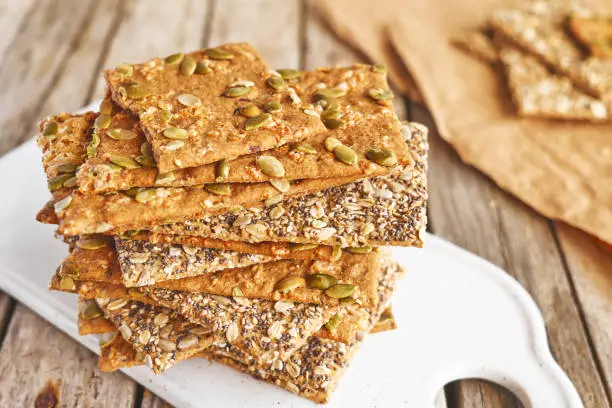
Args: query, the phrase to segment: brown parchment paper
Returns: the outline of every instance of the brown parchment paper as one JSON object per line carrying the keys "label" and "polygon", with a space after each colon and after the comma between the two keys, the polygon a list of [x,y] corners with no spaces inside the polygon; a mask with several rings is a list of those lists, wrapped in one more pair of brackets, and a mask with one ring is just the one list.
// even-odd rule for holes
{"label": "brown parchment paper", "polygon": [[450,0],[382,0],[355,2],[350,0],[316,1],[317,8],[337,34],[370,55],[384,55],[380,49],[381,38],[390,41],[415,81],[435,120],[442,137],[455,147],[463,161],[478,168],[494,180],[498,185],[548,217],[564,221],[588,232],[612,244],[612,125],[607,125],[517,118],[506,99],[499,74],[495,70],[452,46],[450,41],[466,30],[484,23],[495,9],[518,4],[508,0],[491,1],[475,0],[454,1]]}

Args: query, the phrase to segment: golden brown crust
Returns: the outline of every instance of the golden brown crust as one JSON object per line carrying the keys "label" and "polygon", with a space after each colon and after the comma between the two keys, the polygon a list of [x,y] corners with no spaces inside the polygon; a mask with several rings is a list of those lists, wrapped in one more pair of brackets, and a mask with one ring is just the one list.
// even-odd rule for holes
{"label": "golden brown crust", "polygon": [[608,58],[612,57],[612,17],[602,17],[598,18],[592,17],[578,17],[574,16],[569,18],[568,22],[568,26],[572,34],[588,51],[591,56],[601,58]]}

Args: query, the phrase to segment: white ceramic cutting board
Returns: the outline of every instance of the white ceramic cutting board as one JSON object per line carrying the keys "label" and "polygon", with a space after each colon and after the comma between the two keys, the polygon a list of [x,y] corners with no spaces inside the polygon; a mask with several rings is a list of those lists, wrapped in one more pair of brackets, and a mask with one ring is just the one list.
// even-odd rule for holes
{"label": "white ceramic cutting board", "polygon": [[[393,299],[393,309],[399,328],[394,331],[368,336],[332,397],[328,407],[388,407],[431,408],[436,393],[448,382],[462,378],[482,378],[496,382],[512,390],[528,408],[582,408],[579,396],[567,377],[553,359],[548,348],[543,320],[532,299],[520,285],[497,267],[435,236],[426,235],[424,249],[394,248],[394,255],[408,270]],[[76,300],[74,296],[46,291],[49,279],[66,253],[65,245],[53,237],[54,227],[37,223],[33,217],[49,197],[40,160],[40,154],[32,140],[0,159],[0,182],[5,192],[0,209],[0,287],[91,350],[98,353],[98,339],[93,336],[78,337],[76,322]],[[250,378],[227,367],[204,360],[181,362],[163,375],[156,376],[144,367],[126,369],[127,374],[177,407],[309,407],[315,404],[281,389]]]}

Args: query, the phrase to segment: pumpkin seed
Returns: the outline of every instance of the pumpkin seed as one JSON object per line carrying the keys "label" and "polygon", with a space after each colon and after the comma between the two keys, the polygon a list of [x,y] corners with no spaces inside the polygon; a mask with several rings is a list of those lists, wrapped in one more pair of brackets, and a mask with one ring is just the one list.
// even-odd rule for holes
{"label": "pumpkin seed", "polygon": [[368,245],[361,247],[351,247],[345,248],[346,251],[355,254],[363,254],[368,253],[372,251],[372,246]]}
{"label": "pumpkin seed", "polygon": [[165,146],[166,150],[171,151],[173,151],[181,149],[185,144],[185,142],[181,140],[172,140],[172,141],[166,144]]}
{"label": "pumpkin seed", "polygon": [[132,187],[126,190],[123,190],[123,194],[124,194],[130,197],[134,198],[139,191],[141,191],[141,188],[137,187]]}
{"label": "pumpkin seed", "polygon": [[143,167],[151,168],[155,168],[158,166],[157,165],[153,157],[141,155],[142,156],[136,156],[135,161]]}
{"label": "pumpkin seed", "polygon": [[261,156],[257,158],[257,164],[258,166],[264,174],[270,177],[279,178],[284,177],[285,173],[285,170],[282,164],[279,160],[272,156]]}
{"label": "pumpkin seed", "polygon": [[382,88],[373,88],[368,91],[368,93],[369,97],[377,101],[384,101],[388,100],[393,99],[394,95],[393,94],[390,90]]}
{"label": "pumpkin seed", "polygon": [[190,58],[191,57],[187,57],[183,59],[183,60],[180,67],[180,70],[183,75],[190,76],[195,72],[196,66],[197,65],[194,59]]}
{"label": "pumpkin seed", "polygon": [[216,195],[230,195],[231,193],[231,185],[228,183],[209,183],[204,185],[204,189],[209,192]]}
{"label": "pumpkin seed", "polygon": [[255,105],[251,104],[241,107],[239,111],[242,116],[249,118],[255,117],[261,114],[261,110]]}
{"label": "pumpkin seed", "polygon": [[349,165],[353,165],[358,163],[358,157],[354,150],[347,146],[343,145],[339,145],[334,148],[334,154],[337,159],[344,163]]}
{"label": "pumpkin seed", "polygon": [[140,150],[143,155],[147,157],[154,157],[154,156],[151,143],[144,141],[141,145]]}
{"label": "pumpkin seed", "polygon": [[385,74],[387,73],[387,69],[385,65],[381,64],[373,64],[371,68],[372,72],[379,74]]}
{"label": "pumpkin seed", "polygon": [[69,188],[73,188],[77,186],[77,178],[76,176],[72,176],[63,183],[63,187]]}
{"label": "pumpkin seed", "polygon": [[42,136],[47,136],[56,135],[58,130],[58,126],[57,122],[53,121],[49,121],[45,126],[42,132]]}
{"label": "pumpkin seed", "polygon": [[341,97],[346,95],[347,91],[341,88],[325,88],[320,90],[315,94],[322,95],[323,97],[330,98],[334,98]]}
{"label": "pumpkin seed", "polygon": [[87,320],[92,320],[102,316],[103,314],[102,310],[99,308],[95,301],[89,301],[85,309],[81,314],[82,317]]}
{"label": "pumpkin seed", "polygon": [[233,59],[234,55],[230,53],[219,48],[212,48],[206,50],[205,53],[209,58],[217,60],[226,60]]}
{"label": "pumpkin seed", "polygon": [[281,202],[284,198],[283,194],[279,194],[268,198],[264,203],[265,206],[268,207],[275,205]]}
{"label": "pumpkin seed", "polygon": [[305,285],[305,279],[300,276],[289,276],[282,279],[275,284],[274,290],[283,293],[285,293]]}
{"label": "pumpkin seed", "polygon": [[270,179],[270,184],[279,191],[283,193],[287,192],[290,189],[291,185],[290,181],[285,179],[272,179],[271,181]]}
{"label": "pumpkin seed", "polygon": [[138,202],[142,203],[146,203],[152,200],[156,197],[157,193],[156,189],[152,188],[148,188],[150,189],[143,189],[138,192],[134,197],[134,199]]}
{"label": "pumpkin seed", "polygon": [[111,115],[113,110],[113,106],[111,102],[110,101],[105,99],[100,104],[99,108],[99,112],[104,115]]}
{"label": "pumpkin seed", "polygon": [[340,259],[342,255],[342,249],[340,245],[334,245],[332,250],[331,259],[332,261],[336,261]]}
{"label": "pumpkin seed", "polygon": [[338,100],[334,97],[320,94],[315,94],[313,98],[313,100],[314,104],[320,106],[321,108],[328,109],[337,108],[339,104]]}
{"label": "pumpkin seed", "polygon": [[61,174],[59,175],[49,179],[48,182],[48,188],[50,192],[53,192],[61,188],[67,180],[73,177],[73,174]]}
{"label": "pumpkin seed", "polygon": [[323,119],[323,122],[327,129],[331,129],[331,130],[340,128],[344,126],[345,124],[344,120],[338,119],[333,119],[329,118],[331,119]]}
{"label": "pumpkin seed", "polygon": [[200,105],[201,101],[197,96],[190,94],[185,93],[187,94],[181,94],[177,97],[177,101],[181,104],[188,107]]}
{"label": "pumpkin seed", "polygon": [[230,87],[224,91],[223,95],[227,97],[239,97],[248,94],[251,90],[253,88],[241,86],[237,86],[235,87]]}
{"label": "pumpkin seed", "polygon": [[336,138],[334,137],[327,137],[325,141],[325,146],[328,151],[333,152],[337,146],[343,145],[342,144],[342,142]]}
{"label": "pumpkin seed", "polygon": [[215,172],[215,180],[216,182],[220,182],[227,181],[227,180],[229,176],[230,167],[230,163],[229,161],[224,159],[219,162],[216,167]]}
{"label": "pumpkin seed", "polygon": [[354,297],[348,296],[350,297],[346,297],[339,300],[339,304],[344,305],[349,305],[355,302],[356,301]]}
{"label": "pumpkin seed", "polygon": [[232,290],[232,296],[235,297],[242,297],[243,295],[243,294],[242,290],[238,287],[234,287]]}
{"label": "pumpkin seed", "polygon": [[172,112],[169,110],[163,109],[159,111],[158,116],[160,121],[164,123],[166,123],[170,121],[172,117]]}
{"label": "pumpkin seed", "polygon": [[327,329],[332,332],[335,332],[341,320],[341,317],[339,313],[335,313],[324,326]]}
{"label": "pumpkin seed", "polygon": [[155,181],[155,185],[166,184],[176,179],[175,174],[172,172],[166,172],[168,173],[158,174]]}
{"label": "pumpkin seed", "polygon": [[55,166],[55,170],[56,169],[58,173],[67,174],[72,174],[76,171],[77,167],[75,164],[71,163],[64,163],[59,165]]}
{"label": "pumpkin seed", "polygon": [[183,140],[188,138],[188,134],[187,130],[179,128],[173,127],[168,127],[170,128],[167,128],[163,131],[163,135],[167,138],[177,140]]}
{"label": "pumpkin seed", "polygon": [[271,102],[267,102],[264,106],[264,110],[269,113],[277,113],[281,111],[282,111],[282,106],[279,102],[275,101],[269,101]]}
{"label": "pumpkin seed", "polygon": [[272,76],[267,79],[267,84],[274,89],[278,91],[279,91],[283,90],[286,86],[285,80],[281,77],[277,76]]}
{"label": "pumpkin seed", "polygon": [[74,291],[76,288],[75,282],[73,278],[69,277],[61,277],[59,285],[60,285],[60,289],[66,291]]}
{"label": "pumpkin seed", "polygon": [[80,276],[80,272],[79,268],[76,267],[76,265],[69,261],[62,263],[60,267],[60,276],[64,277],[68,277],[77,278]]}
{"label": "pumpkin seed", "polygon": [[255,85],[256,84],[252,81],[246,80],[242,80],[240,81],[236,81],[230,84],[229,87],[254,87]]}
{"label": "pumpkin seed", "polygon": [[387,167],[391,167],[396,165],[398,163],[396,154],[392,151],[385,149],[368,149],[366,152],[365,157],[369,160],[380,165]]}
{"label": "pumpkin seed", "polygon": [[300,142],[301,143],[296,143],[291,146],[290,150],[295,152],[299,152],[307,154],[317,154],[317,150],[309,144],[308,143]]}
{"label": "pumpkin seed", "polygon": [[245,130],[254,130],[259,128],[272,119],[271,114],[267,113],[264,113],[257,116],[247,119],[245,123]]}
{"label": "pumpkin seed", "polygon": [[341,111],[336,108],[330,108],[323,111],[320,115],[320,116],[322,120],[333,119],[338,119],[340,112]]}
{"label": "pumpkin seed", "polygon": [[134,160],[133,159],[122,156],[111,156],[109,159],[110,162],[114,164],[127,169],[131,169],[140,168],[141,166]]}
{"label": "pumpkin seed", "polygon": [[58,213],[66,209],[70,204],[72,200],[72,197],[73,196],[69,195],[64,198],[60,200],[55,203],[54,208],[55,212]]}
{"label": "pumpkin seed", "polygon": [[97,146],[99,145],[100,141],[99,135],[97,133],[93,133],[92,135],[92,139],[88,144],[86,149],[88,158],[91,158],[96,156],[97,152]]}
{"label": "pumpkin seed", "polygon": [[127,97],[134,99],[141,99],[146,97],[150,95],[150,91],[144,88],[138,84],[133,84],[125,88]]}
{"label": "pumpkin seed", "polygon": [[145,296],[145,294],[140,290],[136,288],[133,287],[128,289],[128,294],[133,298],[140,298]]}
{"label": "pumpkin seed", "polygon": [[194,72],[196,74],[201,75],[206,74],[211,72],[212,70],[209,66],[205,61],[201,61],[196,64],[196,68]]}
{"label": "pumpkin seed", "polygon": [[300,72],[294,69],[277,69],[277,71],[281,76],[283,79],[288,80],[296,79],[300,77]]}
{"label": "pumpkin seed", "polygon": [[350,284],[341,283],[339,284],[335,284],[330,287],[323,292],[328,296],[332,298],[340,299],[348,297],[352,295],[356,289],[356,285]]}
{"label": "pumpkin seed", "polygon": [[174,65],[178,64],[182,61],[184,57],[184,53],[177,53],[170,55],[165,58],[164,61],[166,65]]}
{"label": "pumpkin seed", "polygon": [[133,74],[133,66],[129,64],[123,63],[116,66],[115,69],[117,72],[124,76],[132,76]]}
{"label": "pumpkin seed", "polygon": [[101,238],[83,238],[78,241],[77,240],[77,245],[79,248],[91,250],[96,250],[107,246],[107,241]]}
{"label": "pumpkin seed", "polygon": [[305,277],[308,287],[323,290],[325,290],[337,283],[337,279],[331,275],[325,274],[318,273],[314,274],[310,274]]}
{"label": "pumpkin seed", "polygon": [[99,129],[103,129],[108,128],[111,122],[111,117],[106,115],[102,114],[96,118],[94,122],[94,126]]}
{"label": "pumpkin seed", "polygon": [[296,243],[290,242],[289,244],[289,248],[293,251],[300,251],[313,249],[319,246],[317,245],[319,244],[311,243]]}
{"label": "pumpkin seed", "polygon": [[127,129],[115,128],[116,129],[111,129],[106,132],[106,134],[110,137],[115,140],[131,140],[137,137],[136,133]]}

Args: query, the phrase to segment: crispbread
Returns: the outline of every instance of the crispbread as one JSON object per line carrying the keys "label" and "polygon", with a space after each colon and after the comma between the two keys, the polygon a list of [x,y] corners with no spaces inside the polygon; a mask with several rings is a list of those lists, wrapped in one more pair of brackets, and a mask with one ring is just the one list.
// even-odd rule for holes
{"label": "crispbread", "polygon": [[473,29],[464,32],[452,41],[454,45],[472,55],[488,63],[495,63],[498,59],[498,54],[489,35],[488,36],[484,29]]}
{"label": "crispbread", "polygon": [[104,313],[105,317],[112,323],[127,342],[131,344],[136,352],[142,354],[145,364],[157,374],[161,373],[177,362],[188,358],[210,346],[212,342],[212,336],[200,326],[191,323],[182,318],[179,314],[169,309],[139,302],[120,299],[97,299],[98,304]]}
{"label": "crispbread", "polygon": [[585,17],[573,16],[568,19],[568,25],[572,34],[588,51],[591,56],[599,58],[612,58],[612,16],[590,17]]}
{"label": "crispbread", "polygon": [[420,231],[424,230],[426,223],[426,204],[427,196],[426,181],[427,129],[418,123],[410,123],[403,126],[402,131],[405,140],[415,160],[414,166],[408,167],[399,175],[392,175],[363,180],[300,197],[288,199],[276,205],[263,208],[249,208],[221,215],[207,216],[200,219],[155,227],[153,231],[167,234],[201,236],[222,240],[256,242],[262,241],[316,243],[346,247],[359,247],[367,244],[417,246],[421,245]]}
{"label": "crispbread", "polygon": [[[302,73],[302,77],[294,86],[306,101],[311,101],[321,87],[339,87],[343,85],[347,88],[347,95],[338,99],[337,111],[342,112],[339,118],[345,121],[345,126],[311,135],[303,141],[316,150],[317,154],[307,154],[294,150],[294,145],[288,144],[261,153],[275,157],[281,162],[285,170],[284,179],[290,180],[347,176],[371,176],[388,174],[391,169],[367,160],[365,154],[368,149],[387,149],[395,152],[399,163],[405,165],[412,160],[400,134],[400,123],[391,107],[375,103],[366,96],[369,89],[387,87],[385,74],[374,73],[368,65],[355,65],[347,68],[332,68]],[[111,121],[107,129],[100,130],[100,142],[95,156],[87,160],[78,173],[80,191],[100,192],[122,190],[137,187],[167,186],[176,187],[216,182],[216,170],[218,163],[176,170],[169,175],[160,177],[156,168],[144,167],[118,170],[108,164],[111,156],[122,156],[137,159],[143,155],[142,145],[146,140],[140,129],[137,119],[121,111],[114,111],[110,117]],[[260,153],[238,157],[229,162],[230,170],[225,182],[238,183],[268,181],[272,179],[261,171],[256,162]],[[349,166],[337,160],[332,152],[326,151],[325,140],[329,137],[334,137],[353,148],[359,157],[359,164]],[[116,140],[108,135],[117,129],[129,130],[133,138],[125,140]],[[320,105],[314,105],[313,109],[320,109]]]}
{"label": "crispbread", "polygon": [[[282,144],[302,139],[312,133],[325,131],[325,127],[319,118],[304,113],[299,104],[291,103],[287,90],[277,92],[265,83],[269,75],[268,68],[254,49],[246,43],[221,45],[218,49],[233,55],[232,59],[218,60],[209,57],[210,51],[204,50],[186,54],[183,60],[189,58],[208,65],[211,71],[206,74],[185,75],[182,71],[182,63],[170,65],[157,57],[143,64],[132,64],[127,76],[121,68],[108,70],[104,73],[113,99],[119,106],[138,116],[143,130],[153,149],[159,170],[164,173],[180,168],[193,167],[276,147]],[[240,107],[247,102],[261,105],[271,100],[282,102],[282,111],[275,114],[268,124],[253,130],[245,130],[245,118],[233,114]],[[167,147],[169,140],[162,133],[169,127],[187,129],[190,135],[183,148],[174,151]],[[224,92],[234,84],[244,84],[243,88],[251,88],[249,93],[238,98],[223,96]],[[187,93],[196,96],[200,102],[187,108],[177,101],[177,96]],[[151,95],[142,98],[130,97],[130,85],[136,83]],[[159,116],[161,110],[172,111],[172,116],[169,121]]]}

